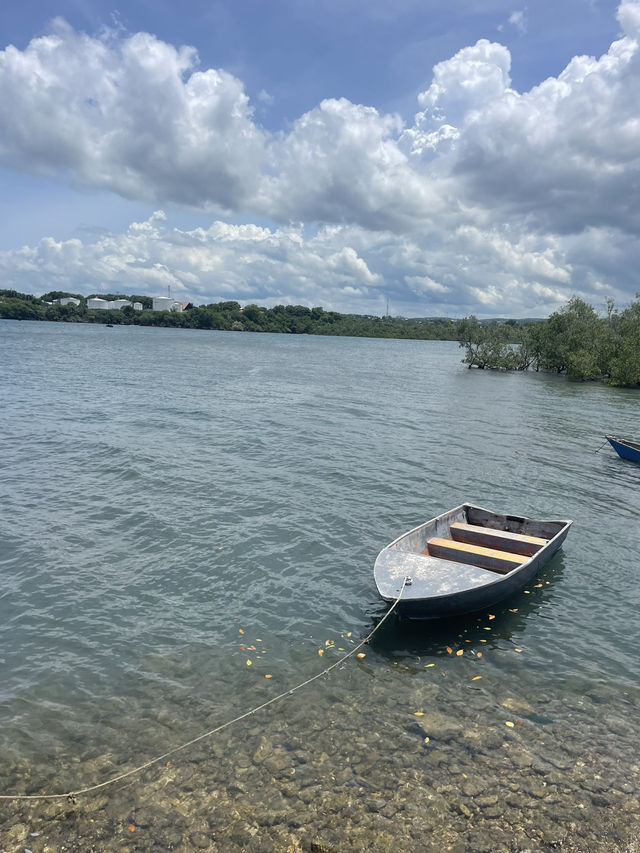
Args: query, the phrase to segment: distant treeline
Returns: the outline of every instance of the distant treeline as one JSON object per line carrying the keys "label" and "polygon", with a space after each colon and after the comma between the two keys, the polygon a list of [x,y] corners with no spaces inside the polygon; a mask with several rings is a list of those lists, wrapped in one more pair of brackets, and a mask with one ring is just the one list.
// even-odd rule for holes
{"label": "distant treeline", "polygon": [[[445,318],[425,319],[409,319],[349,314],[327,311],[320,307],[290,306],[278,305],[272,308],[249,305],[243,308],[233,300],[196,307],[190,306],[182,312],[170,311],[135,310],[130,305],[118,310],[89,310],[85,304],[89,297],[58,291],[51,291],[40,298],[10,290],[0,290],[0,319],[38,320],[184,328],[216,330],[366,337],[400,338],[428,340],[456,340],[457,321]],[[100,294],[101,298],[108,300],[124,299],[142,303],[145,309],[152,308],[152,300],[148,297],[119,294]],[[61,305],[57,300],[69,297],[80,300],[80,305],[73,304]]]}
{"label": "distant treeline", "polygon": [[570,299],[567,304],[544,321],[518,324],[510,328],[505,325],[482,322],[472,316],[458,322],[458,342],[467,351],[463,360],[470,367],[509,370],[546,370],[565,374],[572,380],[605,380],[611,385],[622,387],[640,387],[640,293],[625,310],[617,311],[612,300],[606,300],[606,317],[600,317],[592,306],[577,297]]}
{"label": "distant treeline", "polygon": [[[0,319],[39,320],[256,332],[428,340],[457,340],[465,350],[464,364],[482,369],[513,370],[543,370],[563,373],[573,380],[602,379],[615,386],[640,387],[640,295],[624,310],[616,309],[612,300],[606,302],[606,316],[600,317],[593,307],[576,296],[546,320],[478,320],[473,316],[458,320],[443,318],[410,319],[339,313],[316,307],[278,305],[272,308],[249,305],[242,308],[238,302],[227,301],[197,307],[190,305],[182,312],[150,310],[153,302],[147,295],[99,294],[106,300],[124,299],[142,303],[145,310],[136,312],[130,305],[118,310],[88,310],[85,296],[54,290],[38,298],[11,290],[0,290]],[[60,305],[58,300],[67,297],[78,299],[80,304]]]}

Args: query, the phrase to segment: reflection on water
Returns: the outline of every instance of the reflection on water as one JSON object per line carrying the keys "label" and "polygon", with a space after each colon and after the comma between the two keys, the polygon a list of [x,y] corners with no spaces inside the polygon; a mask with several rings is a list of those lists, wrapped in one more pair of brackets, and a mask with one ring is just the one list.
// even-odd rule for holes
{"label": "reflection on water", "polygon": [[564,558],[562,552],[558,552],[537,577],[533,579],[525,591],[506,598],[487,613],[474,613],[455,618],[424,621],[408,619],[398,616],[384,623],[373,639],[373,644],[378,652],[394,657],[409,651],[413,654],[426,655],[441,654],[443,647],[450,646],[462,638],[465,644],[474,648],[487,642],[490,647],[499,647],[500,641],[510,642],[515,637],[520,643],[526,635],[526,629],[532,618],[544,618],[543,607],[553,602],[553,588],[561,581],[564,571]]}
{"label": "reflection on water", "polygon": [[322,670],[373,629],[387,610],[376,596],[371,567],[379,550],[399,533],[464,500],[517,514],[575,519],[569,538],[535,583],[491,611],[444,623],[384,622],[360,661],[353,660],[285,700],[136,776],[79,802],[0,803],[0,850],[194,850],[616,850],[631,849],[640,814],[636,752],[640,725],[636,667],[640,514],[637,489],[640,470],[597,448],[607,431],[633,434],[638,396],[591,384],[570,385],[561,377],[467,371],[454,344],[317,338],[125,328],[109,335],[101,328],[5,322],[1,323],[3,475],[0,491],[0,792],[66,791],[103,781],[229,720]]}

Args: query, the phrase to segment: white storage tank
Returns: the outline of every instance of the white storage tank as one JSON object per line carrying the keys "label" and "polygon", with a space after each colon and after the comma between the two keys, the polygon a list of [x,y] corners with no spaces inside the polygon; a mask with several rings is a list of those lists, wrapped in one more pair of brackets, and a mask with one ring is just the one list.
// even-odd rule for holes
{"label": "white storage tank", "polygon": [[143,310],[143,306],[142,303],[138,302],[134,302],[133,305],[133,309],[137,311],[141,311]]}
{"label": "white storage tank", "polygon": [[118,299],[113,301],[112,307],[115,309],[120,309],[126,306],[131,306],[132,303],[128,300],[124,299]]}
{"label": "white storage tank", "polygon": [[71,297],[64,297],[59,300],[60,304],[60,305],[64,305],[73,304],[77,306],[81,304],[79,299]]}
{"label": "white storage tank", "polygon": [[153,297],[153,310],[156,311],[171,310],[174,303],[173,299],[169,297],[162,297]]}
{"label": "white storage tank", "polygon": [[110,307],[108,301],[98,297],[94,297],[87,300],[87,308],[94,310],[106,310]]}

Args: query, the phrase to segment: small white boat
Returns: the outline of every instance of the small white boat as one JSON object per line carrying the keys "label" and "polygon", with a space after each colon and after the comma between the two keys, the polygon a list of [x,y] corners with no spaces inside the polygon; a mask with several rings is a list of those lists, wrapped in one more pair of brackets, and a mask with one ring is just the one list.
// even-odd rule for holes
{"label": "small white boat", "polygon": [[390,604],[402,593],[397,609],[400,614],[412,618],[442,618],[485,609],[492,606],[525,586],[553,556],[565,539],[572,521],[539,521],[524,517],[497,513],[469,504],[463,504],[401,535],[381,551],[375,562],[374,576],[379,595]]}

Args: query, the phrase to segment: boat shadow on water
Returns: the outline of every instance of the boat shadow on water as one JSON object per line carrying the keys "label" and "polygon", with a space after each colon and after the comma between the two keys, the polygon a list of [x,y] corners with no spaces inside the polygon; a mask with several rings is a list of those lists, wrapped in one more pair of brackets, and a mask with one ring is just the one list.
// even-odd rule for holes
{"label": "boat shadow on water", "polygon": [[[461,635],[471,648],[477,648],[482,640],[485,648],[489,649],[526,632],[528,619],[534,618],[543,605],[550,605],[555,597],[554,588],[563,579],[565,555],[560,551],[524,590],[514,593],[488,610],[448,618],[423,620],[406,618],[394,612],[376,632],[369,644],[377,653],[390,659],[417,655],[430,657],[441,654],[445,647],[458,647]],[[377,603],[371,615],[372,631],[384,618],[387,608]]]}

